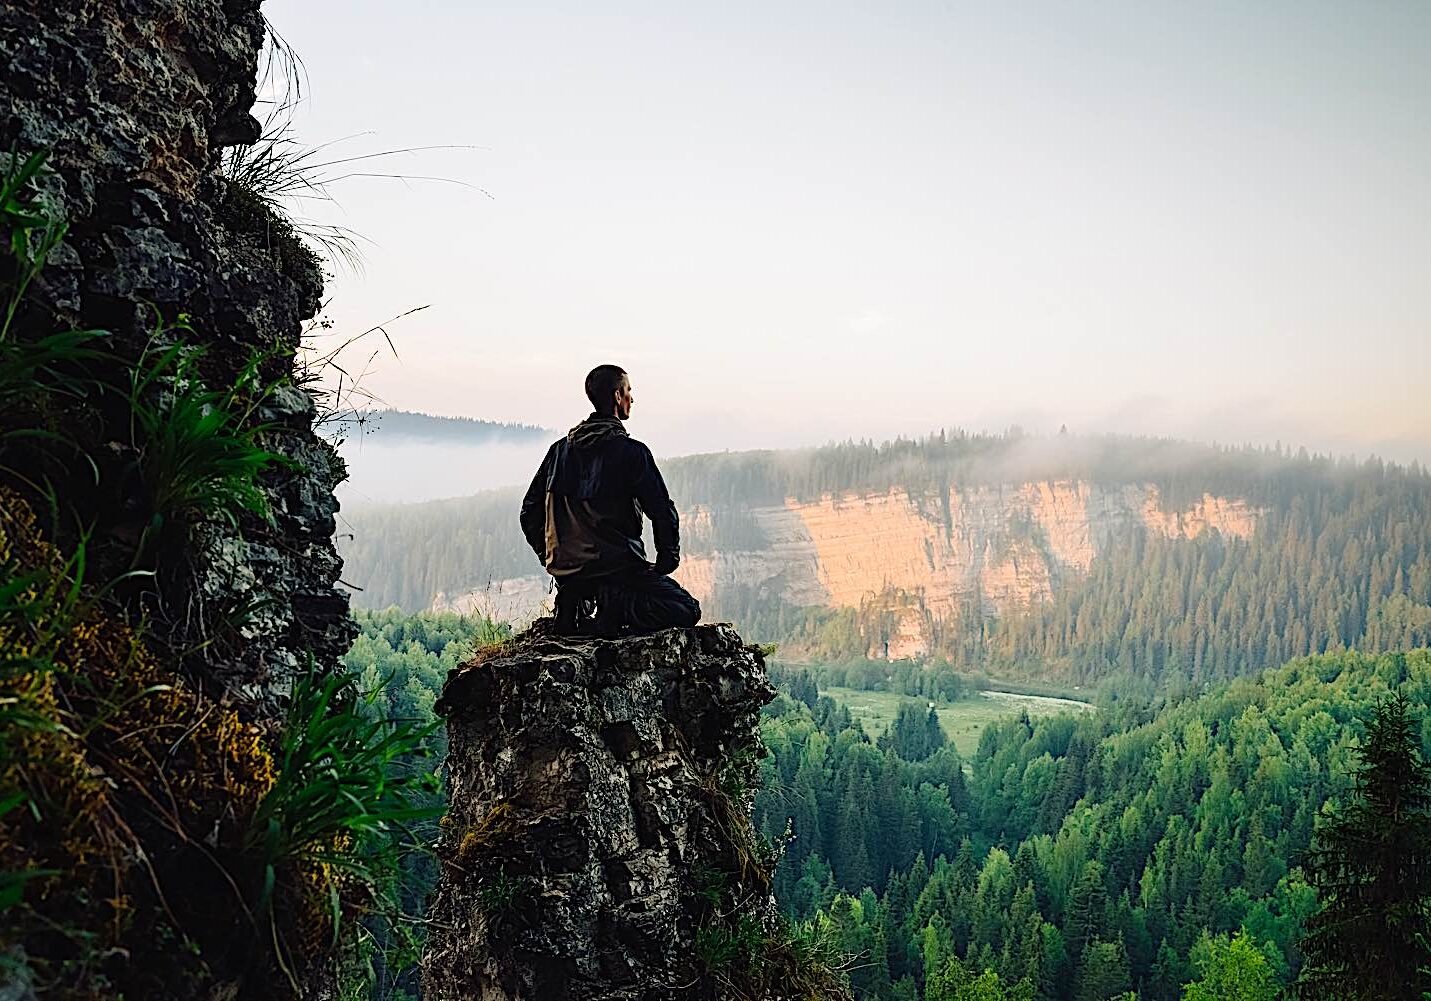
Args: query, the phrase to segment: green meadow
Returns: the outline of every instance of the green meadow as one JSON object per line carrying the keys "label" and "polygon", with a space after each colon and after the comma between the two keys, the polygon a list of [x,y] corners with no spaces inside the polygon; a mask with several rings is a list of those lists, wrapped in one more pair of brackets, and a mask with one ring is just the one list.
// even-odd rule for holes
{"label": "green meadow", "polygon": [[[1068,700],[1003,692],[978,692],[965,699],[950,703],[935,703],[935,709],[945,734],[966,761],[972,759],[983,730],[990,722],[1026,711],[1031,718],[1065,712],[1091,711],[1092,706]],[[854,720],[858,720],[872,739],[884,731],[896,716],[899,706],[905,702],[919,702],[927,706],[929,701],[896,693],[835,687],[821,688],[819,692],[847,705]]]}

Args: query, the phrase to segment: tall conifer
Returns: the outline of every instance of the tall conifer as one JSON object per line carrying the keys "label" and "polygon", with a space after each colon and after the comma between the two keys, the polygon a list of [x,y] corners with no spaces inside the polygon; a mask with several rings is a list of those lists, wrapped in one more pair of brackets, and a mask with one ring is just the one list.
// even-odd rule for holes
{"label": "tall conifer", "polygon": [[1335,997],[1344,1001],[1420,999],[1431,983],[1424,970],[1431,962],[1425,942],[1431,941],[1431,767],[1422,759],[1418,725],[1411,718],[1407,696],[1397,695],[1377,706],[1362,747],[1352,800],[1323,824],[1303,862],[1310,882],[1318,891],[1324,907],[1308,921],[1301,947],[1307,962],[1297,986],[1300,997],[1311,999]]}

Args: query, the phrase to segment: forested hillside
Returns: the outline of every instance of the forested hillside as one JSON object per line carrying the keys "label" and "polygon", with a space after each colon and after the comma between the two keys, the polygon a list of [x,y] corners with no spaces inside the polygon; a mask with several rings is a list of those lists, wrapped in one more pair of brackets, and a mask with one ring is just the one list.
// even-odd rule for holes
{"label": "forested hillside", "polygon": [[1214,937],[1244,930],[1279,982],[1290,983],[1301,961],[1296,942],[1319,901],[1297,865],[1327,800],[1347,795],[1355,745],[1374,704],[1391,692],[1405,693],[1421,718],[1423,746],[1431,735],[1431,652],[1374,656],[1344,652],[1299,660],[1254,679],[1236,680],[1197,699],[1159,705],[1123,700],[1081,717],[1014,718],[986,730],[968,775],[954,752],[925,737],[922,711],[908,713],[888,736],[874,740],[829,699],[814,697],[810,676],[786,678],[789,696],[771,707],[764,737],[772,751],[756,806],[756,821],[773,841],[789,841],[775,887],[782,905],[798,919],[818,916],[845,952],[859,957],[852,966],[853,983],[869,998],[921,999],[926,975],[956,956],[977,973],[993,969],[1007,985],[1027,978],[1036,999],[1104,999],[1132,989],[1142,1001],[1179,999]]}
{"label": "forested hillside", "polygon": [[[1226,449],[1149,439],[942,434],[915,441],[832,445],[814,450],[701,455],[662,464],[684,517],[685,562],[677,575],[703,599],[707,617],[732,620],[752,639],[781,643],[785,655],[826,662],[908,655],[965,671],[1082,683],[1112,674],[1138,678],[1154,688],[1171,681],[1200,683],[1249,673],[1300,656],[1344,649],[1393,650],[1431,643],[1431,478],[1421,468],[1326,459],[1282,450]],[[483,590],[518,577],[539,595],[541,571],[518,534],[518,490],[427,504],[357,510],[349,514],[345,579],[362,588],[356,604],[416,610],[466,594],[479,609]],[[881,562],[892,548],[937,544],[957,557],[971,548],[979,569],[966,588],[931,570],[908,586],[893,586]],[[771,530],[807,522],[821,531],[843,519],[870,518],[892,490],[908,512],[871,535],[857,521],[837,550]],[[851,503],[817,501],[824,496],[875,498],[858,512]],[[1076,518],[1058,506],[1066,502],[1080,504]]]}
{"label": "forested hillside", "polygon": [[[1096,709],[1035,719],[1015,711],[984,730],[976,752],[966,761],[955,752],[928,707],[977,697],[966,682],[936,689],[904,676],[900,690],[928,692],[906,702],[887,731],[866,732],[844,706],[819,693],[819,672],[788,666],[773,672],[782,694],[767,710],[762,734],[769,749],[753,809],[756,826],[770,845],[784,848],[773,888],[782,910],[848,959],[849,972],[859,997],[916,1001],[951,958],[1004,986],[982,998],[1016,997],[1021,980],[1031,1001],[1101,1001],[1133,990],[1141,1001],[1178,1000],[1214,959],[1262,971],[1272,988],[1245,997],[1269,1000],[1299,974],[1304,924],[1323,904],[1299,862],[1334,801],[1346,803],[1371,710],[1393,692],[1409,697],[1424,748],[1431,740],[1431,650],[1375,655],[1345,652],[1300,659],[1254,677],[1219,683],[1198,697],[1148,699],[1106,682]],[[360,614],[363,632],[346,661],[365,691],[383,685],[379,713],[426,720],[447,672],[475,646],[507,635],[487,622],[450,615],[405,616],[393,611]],[[394,941],[389,928],[368,949],[383,996],[402,997],[417,941]],[[434,877],[431,860],[416,855],[405,867],[402,901],[415,916]],[[939,988],[932,998],[965,997]]]}
{"label": "forested hillside", "polygon": [[517,520],[520,490],[491,490],[472,497],[415,504],[358,508],[344,512],[339,541],[345,560],[344,581],[357,589],[352,604],[373,611],[395,606],[407,612],[426,611],[437,594],[482,588],[490,581],[516,577],[532,571],[536,559],[521,538]]}
{"label": "forested hillside", "polygon": [[[361,631],[343,662],[364,697],[360,710],[370,718],[399,720],[428,728],[423,753],[392,756],[381,765],[389,776],[437,775],[447,751],[447,731],[437,724],[432,708],[448,673],[479,647],[509,637],[510,629],[489,621],[448,614],[409,616],[393,610],[375,613],[359,611],[355,616]],[[417,996],[417,962],[423,938],[422,927],[429,894],[437,879],[437,859],[426,851],[406,853],[401,860],[393,900],[396,910],[374,908],[364,925],[362,935],[340,970],[340,1001],[379,999],[409,1001]],[[403,822],[412,843],[430,847],[436,840],[445,794],[438,790],[424,796],[413,805],[436,808],[432,813]]]}

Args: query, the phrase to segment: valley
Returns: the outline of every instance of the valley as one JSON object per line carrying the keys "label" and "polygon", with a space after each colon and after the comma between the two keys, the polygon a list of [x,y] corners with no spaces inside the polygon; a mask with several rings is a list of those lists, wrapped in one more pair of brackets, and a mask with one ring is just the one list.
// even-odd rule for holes
{"label": "valley", "polygon": [[[973,760],[984,729],[993,722],[1024,713],[1032,719],[1062,713],[1091,711],[1095,707],[1089,703],[1043,696],[985,690],[954,702],[917,702],[932,707],[949,742],[965,760]],[[872,738],[884,732],[894,721],[901,705],[913,701],[910,697],[894,693],[833,687],[821,689],[821,693],[844,705]]]}

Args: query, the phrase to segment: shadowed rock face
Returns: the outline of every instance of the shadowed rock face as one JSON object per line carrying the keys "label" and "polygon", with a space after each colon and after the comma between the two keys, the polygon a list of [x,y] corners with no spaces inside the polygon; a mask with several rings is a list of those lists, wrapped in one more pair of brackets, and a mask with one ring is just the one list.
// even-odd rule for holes
{"label": "shadowed rock face", "polygon": [[[222,148],[258,138],[259,124],[251,115],[265,23],[257,0],[9,0],[0,6],[0,158],[46,151],[51,172],[42,184],[64,210],[70,228],[28,297],[16,334],[22,340],[69,328],[101,330],[121,385],[154,337],[155,324],[187,317],[193,333],[173,336],[204,349],[200,370],[207,385],[224,388],[257,355],[266,383],[290,374],[303,323],[319,309],[323,284],[318,259],[277,220],[214,173]],[[164,593],[144,610],[154,635],[170,650],[213,649],[211,623],[223,608],[249,608],[238,636],[194,669],[220,690],[264,698],[270,680],[305,668],[310,653],[320,668],[332,670],[356,634],[345,595],[334,589],[342,564],[332,544],[342,461],[310,430],[315,408],[307,393],[288,385],[273,395],[257,418],[280,427],[263,444],[293,461],[292,467],[272,470],[264,486],[275,522],[249,517],[237,528],[202,525],[185,560],[190,573],[156,582]],[[108,543],[134,530],[122,522],[126,497],[96,498],[91,576],[101,581],[127,569],[128,553]],[[103,465],[101,483],[128,484],[131,456],[108,446],[125,438],[128,414],[98,413],[86,419],[87,446]]]}
{"label": "shadowed rock face", "polygon": [[[258,139],[259,125],[251,115],[265,25],[258,0],[4,0],[0,13],[0,159],[47,156],[39,187],[69,224],[6,335],[20,346],[69,330],[103,331],[86,366],[96,386],[133,387],[156,353],[183,344],[204,387],[232,388],[251,365],[268,387],[245,426],[265,425],[259,445],[289,460],[266,469],[260,484],[271,520],[248,510],[169,518],[160,557],[140,554],[142,534],[159,511],[122,392],[46,399],[86,460],[46,468],[43,480],[65,504],[41,536],[65,553],[77,550],[76,531],[87,531],[84,584],[106,593],[107,616],[137,624],[162,680],[145,697],[181,682],[193,697],[143,729],[173,743],[153,755],[135,757],[134,773],[92,769],[114,792],[113,813],[85,800],[81,808],[115,830],[114,848],[69,849],[64,889],[46,900],[63,918],[91,921],[26,944],[43,975],[83,985],[83,996],[207,999],[280,996],[264,969],[269,930],[244,917],[243,815],[236,790],[272,783],[259,735],[276,735],[282,720],[279,695],[300,670],[334,671],[356,633],[345,595],[334,588],[342,565],[332,543],[342,462],[312,428],[316,405],[293,369],[304,321],[316,313],[323,293],[320,261],[256,195],[229,184],[215,171],[222,148]],[[235,713],[230,735],[250,772],[180,776],[180,745],[205,740],[204,721]],[[314,946],[290,963],[306,997],[326,997],[332,971]],[[26,996],[24,956],[0,968],[0,997]],[[76,687],[104,694],[115,681],[98,655],[82,666],[97,679]],[[81,897],[100,867],[107,899]],[[42,482],[34,470],[6,468],[6,481]],[[11,845],[13,858],[43,857],[44,846]],[[56,827],[45,838],[91,843]],[[209,745],[217,762],[233,752]],[[0,284],[12,281],[7,255]]]}
{"label": "shadowed rock face", "polygon": [[424,965],[424,996],[435,1001],[562,1001],[631,1001],[714,996],[696,957],[695,934],[700,912],[693,885],[701,872],[738,870],[738,849],[723,833],[718,790],[754,787],[759,709],[774,696],[760,654],[726,625],[711,625],[616,641],[575,642],[529,634],[452,672],[437,708],[448,720],[450,813],[444,821],[443,866]]}

